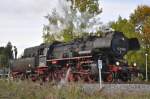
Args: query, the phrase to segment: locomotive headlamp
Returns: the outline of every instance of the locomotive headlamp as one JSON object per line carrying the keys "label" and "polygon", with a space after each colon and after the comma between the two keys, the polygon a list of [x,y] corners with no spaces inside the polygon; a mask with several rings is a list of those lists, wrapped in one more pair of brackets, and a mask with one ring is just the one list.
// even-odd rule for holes
{"label": "locomotive headlamp", "polygon": [[122,38],[123,42],[125,39],[123,36]]}
{"label": "locomotive headlamp", "polygon": [[57,64],[57,61],[53,60],[55,61],[52,61],[52,64]]}
{"label": "locomotive headlamp", "polygon": [[117,61],[116,64],[118,66],[121,64]]}
{"label": "locomotive headlamp", "polygon": [[136,67],[138,65],[135,63],[133,63],[133,66]]}
{"label": "locomotive headlamp", "polygon": [[31,64],[29,64],[28,66],[30,69],[31,65]]}

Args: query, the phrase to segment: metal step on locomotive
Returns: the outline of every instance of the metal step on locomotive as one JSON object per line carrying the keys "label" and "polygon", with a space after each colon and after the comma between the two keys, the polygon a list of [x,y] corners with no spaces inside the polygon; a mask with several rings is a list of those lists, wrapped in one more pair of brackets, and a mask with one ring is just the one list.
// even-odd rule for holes
{"label": "metal step on locomotive", "polygon": [[103,36],[88,36],[81,38],[79,38],[67,43],[59,42],[54,42],[51,44],[41,44],[41,45],[29,48],[26,48],[22,57],[18,59],[14,60],[11,61],[11,73],[13,78],[30,79],[34,81],[41,79],[44,81],[58,81],[58,82],[62,79],[64,79],[70,82],[74,81],[79,81],[88,82],[90,83],[98,81],[98,68],[97,64],[98,59],[102,60],[102,77],[103,81],[110,82],[114,81],[115,78],[119,79],[123,81],[127,81],[131,79],[131,75],[132,71],[128,68],[128,64],[124,62],[123,56],[129,51],[134,50],[138,50],[140,47],[139,43],[137,39],[138,38],[126,38],[121,32],[113,31],[114,32],[109,32],[107,33]]}

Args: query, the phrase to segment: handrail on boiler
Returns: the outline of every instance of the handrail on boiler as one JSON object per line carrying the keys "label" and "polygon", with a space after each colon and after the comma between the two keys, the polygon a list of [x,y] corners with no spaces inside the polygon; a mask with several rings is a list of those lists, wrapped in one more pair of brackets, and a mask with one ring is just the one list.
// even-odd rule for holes
{"label": "handrail on boiler", "polygon": [[82,57],[78,57],[66,58],[55,59],[47,60],[48,62],[61,60],[71,60],[78,59],[87,58],[91,58],[93,56],[80,56]]}

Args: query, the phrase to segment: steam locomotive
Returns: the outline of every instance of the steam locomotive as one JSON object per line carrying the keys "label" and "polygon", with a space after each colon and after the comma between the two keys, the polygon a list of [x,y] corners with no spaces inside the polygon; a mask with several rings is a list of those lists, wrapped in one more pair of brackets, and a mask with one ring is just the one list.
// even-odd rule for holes
{"label": "steam locomotive", "polygon": [[131,77],[130,73],[130,69],[128,68],[128,64],[124,61],[123,57],[128,51],[133,50],[138,50],[140,47],[139,43],[137,39],[138,38],[126,38],[122,32],[112,31],[114,32],[109,32],[102,36],[87,36],[73,40],[73,41],[67,43],[61,42],[57,42],[57,41],[50,44],[41,44],[41,45],[29,48],[26,48],[22,57],[18,59],[14,60],[11,61],[11,71],[13,78],[19,77],[24,78],[30,78],[34,81],[41,79],[44,81],[59,81],[62,79],[64,79],[68,81],[76,81],[93,82],[98,81],[98,60],[102,60],[102,78],[104,81],[111,82],[115,80],[113,79],[119,79],[124,81],[128,81]]}

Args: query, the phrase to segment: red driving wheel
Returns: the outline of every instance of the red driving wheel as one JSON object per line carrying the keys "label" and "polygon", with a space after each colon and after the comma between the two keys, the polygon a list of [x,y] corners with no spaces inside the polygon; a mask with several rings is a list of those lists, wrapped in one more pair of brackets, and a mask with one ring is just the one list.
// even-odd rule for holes
{"label": "red driving wheel", "polygon": [[112,82],[113,80],[113,76],[111,72],[109,75],[108,73],[107,80],[108,82]]}

